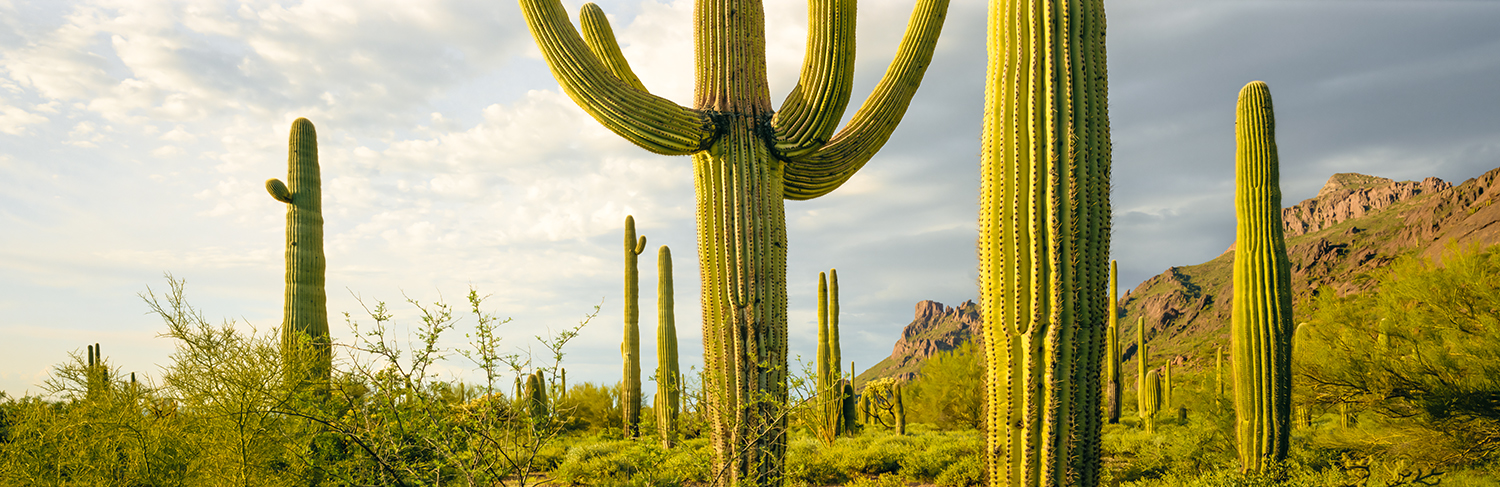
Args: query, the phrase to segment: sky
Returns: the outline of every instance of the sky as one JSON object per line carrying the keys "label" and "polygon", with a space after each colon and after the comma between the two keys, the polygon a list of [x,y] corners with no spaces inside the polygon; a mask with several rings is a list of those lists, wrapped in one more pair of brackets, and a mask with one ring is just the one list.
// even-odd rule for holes
{"label": "sky", "polygon": [[[641,258],[642,351],[647,377],[655,364],[656,247],[674,249],[678,329],[683,368],[702,364],[690,159],[649,154],[607,131],[562,95],[510,0],[68,1],[0,0],[0,392],[37,395],[52,368],[96,342],[114,367],[156,380],[176,345],[138,295],[167,288],[166,273],[186,282],[186,298],[212,321],[232,320],[246,332],[267,333],[281,322],[285,207],[265,193],[266,178],[286,178],[286,140],[292,120],[305,116],[317,126],[323,184],[330,325],[339,344],[354,343],[344,312],[364,326],[372,322],[362,306],[388,302],[400,338],[418,323],[417,303],[448,302],[463,311],[470,288],[487,297],[484,311],[513,320],[501,327],[502,348],[542,355],[536,337],[575,326],[599,305],[599,312],[565,350],[570,381],[614,382],[619,378],[622,329],[623,218],[632,214],[650,249]],[[1233,110],[1238,89],[1253,79],[1269,83],[1275,104],[1285,206],[1313,196],[1332,173],[1357,172],[1402,180],[1435,176],[1458,184],[1500,164],[1500,1],[1106,1],[1113,158],[1113,258],[1119,260],[1121,292],[1171,266],[1201,264],[1233,243]],[[787,203],[790,339],[794,357],[813,358],[816,338],[815,300],[818,271],[840,270],[843,354],[862,370],[887,355],[921,299],[953,305],[977,297],[976,224],[986,2],[953,0],[935,57],[905,119],[882,151],[841,189],[815,200]],[[603,0],[625,55],[650,91],[688,106],[692,104],[691,0]],[[853,114],[893,57],[913,1],[865,0],[859,6]],[[777,104],[795,84],[806,37],[805,2],[766,0],[768,75]],[[481,380],[473,364],[456,355],[435,369],[441,379]],[[441,343],[461,349],[475,321],[463,316]]]}

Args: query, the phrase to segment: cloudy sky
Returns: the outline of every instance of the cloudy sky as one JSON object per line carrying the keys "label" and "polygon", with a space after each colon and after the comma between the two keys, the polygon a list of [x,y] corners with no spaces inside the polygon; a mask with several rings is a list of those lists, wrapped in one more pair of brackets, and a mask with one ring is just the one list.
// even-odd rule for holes
{"label": "cloudy sky", "polygon": [[[648,154],[600,127],[558,91],[512,0],[54,1],[0,0],[0,389],[14,396],[37,391],[51,367],[96,341],[119,368],[155,377],[175,346],[136,294],[165,288],[164,272],[186,280],[188,299],[213,320],[231,319],[264,332],[280,324],[285,207],[265,194],[264,179],[283,178],[290,121],[305,116],[317,125],[322,165],[331,321],[337,339],[351,340],[341,312],[361,313],[356,297],[390,302],[400,329],[416,322],[416,310],[403,300],[462,302],[470,286],[489,296],[487,311],[515,319],[503,328],[504,346],[541,351],[531,337],[573,325],[599,304],[601,312],[567,351],[573,377],[612,383],[620,374],[622,219],[632,213],[652,250],[642,258],[643,354],[653,364],[655,247],[676,249],[679,329],[684,365],[701,363],[690,160]],[[1313,196],[1331,173],[1353,171],[1399,179],[1435,176],[1458,183],[1500,164],[1500,1],[1108,1],[1116,247],[1126,288],[1173,265],[1197,264],[1218,255],[1232,242],[1233,107],[1238,89],[1250,80],[1267,80],[1275,98],[1286,205]],[[817,272],[837,267],[842,278],[844,354],[864,368],[888,354],[917,301],[931,299],[952,305],[975,297],[978,142],[984,63],[984,1],[953,0],[941,43],[913,106],[883,152],[840,190],[810,202],[789,202],[791,334],[794,351],[810,358],[815,338],[814,301]],[[692,91],[691,0],[603,0],[627,57],[651,91],[688,105]],[[866,0],[860,4],[855,104],[863,100],[891,60],[912,1]],[[767,0],[769,75],[776,101],[794,85],[805,39],[805,2]],[[456,358],[440,373],[475,380],[472,364]],[[474,320],[465,318],[446,343],[460,347]]]}

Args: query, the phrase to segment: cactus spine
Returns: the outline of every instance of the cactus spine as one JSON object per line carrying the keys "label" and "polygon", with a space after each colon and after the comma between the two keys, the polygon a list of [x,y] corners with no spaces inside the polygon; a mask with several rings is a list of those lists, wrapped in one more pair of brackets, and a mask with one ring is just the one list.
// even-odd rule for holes
{"label": "cactus spine", "polygon": [[1156,424],[1155,418],[1162,406],[1162,380],[1156,369],[1152,369],[1147,373],[1142,381],[1143,386],[1140,392],[1140,416],[1148,433],[1154,433]]}
{"label": "cactus spine", "polygon": [[1119,334],[1117,300],[1117,262],[1111,259],[1109,279],[1108,328],[1106,332],[1104,385],[1105,391],[1107,423],[1112,424],[1118,424],[1121,413],[1122,392],[1121,349],[1119,341]]}
{"label": "cactus spine", "polygon": [[990,2],[986,96],[981,156],[980,275],[986,354],[986,423],[995,426],[986,434],[990,485],[1097,485],[1100,466],[1101,372],[1108,309],[1106,292],[1111,211],[1109,200],[1111,150],[1108,124],[1103,1],[1033,1],[1006,0]]}
{"label": "cactus spine", "polygon": [[657,417],[657,426],[662,446],[669,449],[676,443],[678,434],[678,419],[680,406],[681,380],[678,358],[677,334],[675,328],[675,313],[672,262],[669,248],[664,245],[659,247],[658,258],[658,318],[657,345],[658,367],[657,372],[658,390],[654,409]]}
{"label": "cactus spine", "polygon": [[801,76],[779,111],[773,111],[766,75],[764,12],[760,0],[695,0],[696,90],[692,109],[649,93],[633,74],[615,42],[603,12],[595,4],[584,5],[581,17],[583,37],[573,28],[559,0],[519,0],[530,31],[563,90],[589,114],[617,134],[650,151],[670,155],[693,155],[702,295],[705,376],[716,469],[730,472],[715,479],[719,485],[780,485],[784,468],[787,390],[786,231],[784,199],[805,200],[825,195],[843,184],[879,150],[899,122],[929,65],[949,0],[918,0],[906,33],[889,70],[845,128],[835,133],[850,96],[854,64],[855,0],[815,0],[810,2],[807,50]]}
{"label": "cactus spine", "polygon": [[624,305],[624,339],[621,346],[621,352],[623,360],[623,371],[621,400],[624,427],[626,436],[632,438],[638,437],[641,398],[639,328],[638,279],[638,255],[644,251],[646,243],[646,236],[637,237],[633,216],[627,215],[625,221],[624,239],[625,271],[624,286],[625,290]]}
{"label": "cactus spine", "polygon": [[320,393],[326,394],[331,371],[331,355],[325,287],[326,264],[323,247],[323,218],[321,210],[321,181],[315,129],[312,123],[303,117],[293,122],[289,138],[288,183],[273,178],[266,181],[266,189],[274,199],[287,204],[284,306],[282,328],[282,353],[290,371],[303,373],[303,377],[288,380],[310,381]]}
{"label": "cactus spine", "polygon": [[1235,202],[1237,226],[1233,274],[1232,330],[1237,442],[1242,472],[1261,472],[1269,463],[1283,461],[1287,455],[1290,422],[1292,319],[1289,264],[1284,243],[1281,216],[1281,196],[1272,104],[1268,87],[1264,82],[1253,81],[1240,90],[1236,115],[1236,185]]}

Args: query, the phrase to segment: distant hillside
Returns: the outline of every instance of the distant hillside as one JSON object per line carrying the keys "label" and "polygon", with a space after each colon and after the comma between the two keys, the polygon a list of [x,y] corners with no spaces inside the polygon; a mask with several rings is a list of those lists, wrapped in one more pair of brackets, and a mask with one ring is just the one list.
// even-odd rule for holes
{"label": "distant hillside", "polygon": [[[1351,173],[1334,174],[1317,195],[1283,210],[1283,222],[1293,274],[1294,308],[1298,308],[1324,286],[1342,295],[1369,289],[1375,284],[1372,272],[1407,254],[1437,257],[1449,243],[1489,246],[1500,242],[1500,167],[1456,186],[1436,178],[1399,182],[1384,178]],[[1144,316],[1153,357],[1170,356],[1176,365],[1212,365],[1214,346],[1228,343],[1233,247],[1214,259],[1194,266],[1173,267],[1141,284],[1120,298],[1122,337],[1133,337],[1137,317]],[[925,300],[918,304],[915,320],[906,327],[891,356],[857,376],[857,383],[880,377],[914,378],[924,360],[938,350],[950,350],[966,341],[979,326],[977,308],[971,301],[955,309]],[[1124,358],[1132,361],[1136,347],[1132,343],[1125,345]]]}

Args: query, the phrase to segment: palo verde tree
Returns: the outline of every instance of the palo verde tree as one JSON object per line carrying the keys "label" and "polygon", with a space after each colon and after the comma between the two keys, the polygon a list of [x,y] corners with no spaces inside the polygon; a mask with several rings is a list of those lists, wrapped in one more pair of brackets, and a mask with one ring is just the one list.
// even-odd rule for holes
{"label": "palo verde tree", "polygon": [[988,475],[990,485],[1097,485],[1100,466],[1100,368],[1106,330],[1108,262],[1111,214],[1109,199],[1111,154],[1107,101],[1103,0],[1061,1],[999,1],[990,2],[987,81],[981,156],[980,253],[981,304],[987,361]]}
{"label": "palo verde tree", "polygon": [[787,400],[786,229],[783,199],[803,200],[823,196],[843,184],[880,149],[900,121],[930,61],[946,12],[948,0],[918,0],[905,36],[887,73],[844,129],[834,133],[849,101],[853,75],[855,0],[811,0],[809,7],[809,33],[802,74],[778,112],[772,109],[766,73],[764,12],[760,0],[696,0],[694,25],[696,80],[693,108],[648,93],[623,57],[601,8],[587,3],[581,12],[582,36],[573,28],[559,0],[519,0],[529,28],[561,88],[598,122],[639,146],[662,155],[693,155],[703,313],[705,378],[716,467],[716,485],[779,485],[783,480]]}
{"label": "palo verde tree", "polygon": [[1283,236],[1277,150],[1274,137],[1274,116],[1268,86],[1262,81],[1252,81],[1240,90],[1236,114],[1236,181],[1235,202],[1237,225],[1233,270],[1232,337],[1238,455],[1243,472],[1260,472],[1271,463],[1283,461],[1288,453],[1291,413],[1291,360],[1293,331],[1290,283],[1290,267]]}
{"label": "palo verde tree", "polygon": [[283,352],[290,373],[304,372],[306,377],[288,378],[315,383],[318,390],[326,392],[331,372],[331,352],[325,290],[326,263],[323,247],[323,219],[321,211],[320,173],[315,128],[309,120],[300,117],[293,122],[290,133],[288,161],[288,184],[274,178],[266,181],[266,189],[275,200],[287,204],[286,229],[284,312],[281,331]]}

